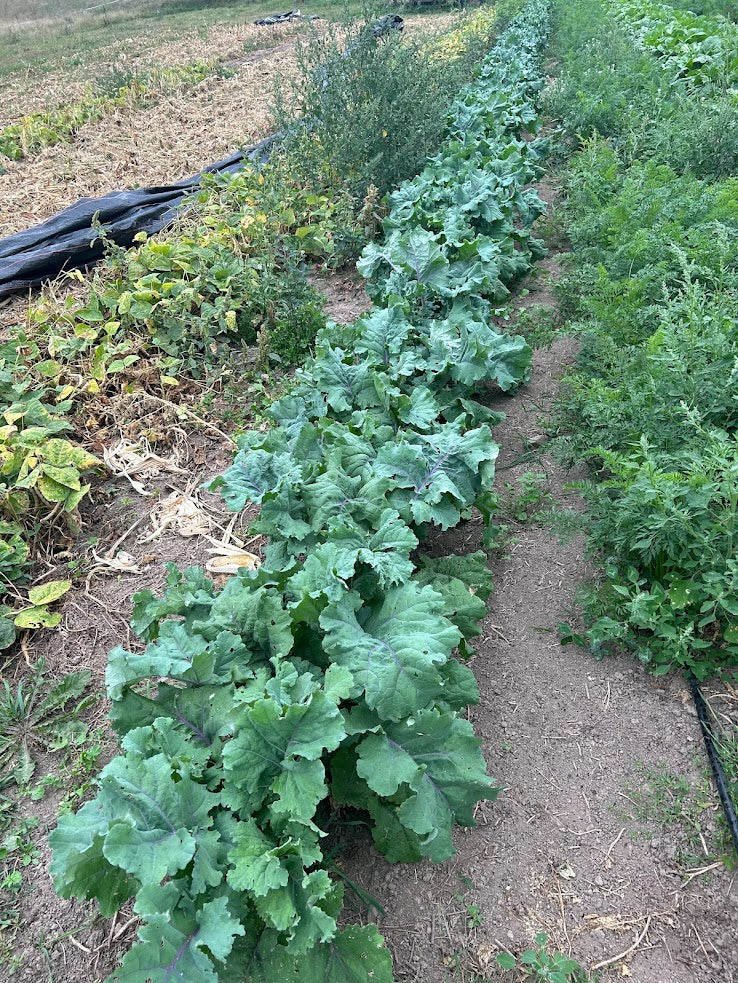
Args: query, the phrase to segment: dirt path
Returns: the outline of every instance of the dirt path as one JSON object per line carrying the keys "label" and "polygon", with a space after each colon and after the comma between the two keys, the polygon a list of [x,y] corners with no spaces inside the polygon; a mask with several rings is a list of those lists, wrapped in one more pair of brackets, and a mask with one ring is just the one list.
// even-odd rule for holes
{"label": "dirt path", "polygon": [[[655,680],[626,657],[599,662],[578,648],[560,646],[556,624],[576,618],[576,588],[594,572],[585,556],[582,533],[563,545],[546,528],[528,523],[510,530],[514,537],[493,566],[496,588],[472,666],[480,686],[481,702],[470,714],[490,768],[503,790],[497,802],[481,804],[477,813],[479,828],[457,835],[458,855],[447,865],[388,866],[366,843],[353,845],[346,868],[389,912],[379,925],[394,953],[396,979],[427,983],[496,979],[495,954],[505,947],[515,953],[530,947],[537,932],[547,933],[551,947],[572,955],[590,969],[632,948],[628,956],[603,968],[603,982],[628,976],[639,983],[729,983],[738,978],[738,877],[719,863],[714,832],[719,806],[713,789],[705,782],[706,758],[688,689],[678,676]],[[530,386],[498,404],[509,416],[496,432],[502,450],[498,465],[500,487],[529,470],[547,474],[549,490],[560,505],[581,510],[580,499],[564,485],[583,474],[566,473],[547,453],[514,465],[535,440],[556,393],[558,379],[577,351],[572,339],[559,338],[550,349],[537,351]],[[561,270],[555,255],[541,264],[519,306],[552,305],[551,282]],[[446,553],[479,549],[480,527],[472,521],[434,544]],[[715,863],[704,876],[689,873]]]}

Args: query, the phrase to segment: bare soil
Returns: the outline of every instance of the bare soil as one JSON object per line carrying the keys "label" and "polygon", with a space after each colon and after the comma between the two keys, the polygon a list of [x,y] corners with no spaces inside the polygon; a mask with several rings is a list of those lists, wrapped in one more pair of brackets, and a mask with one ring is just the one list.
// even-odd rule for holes
{"label": "bare soil", "polygon": [[371,308],[371,302],[364,288],[364,281],[354,268],[346,268],[334,274],[328,275],[317,274],[310,277],[310,281],[317,290],[321,292],[326,299],[324,311],[327,317],[341,324],[349,323]]}

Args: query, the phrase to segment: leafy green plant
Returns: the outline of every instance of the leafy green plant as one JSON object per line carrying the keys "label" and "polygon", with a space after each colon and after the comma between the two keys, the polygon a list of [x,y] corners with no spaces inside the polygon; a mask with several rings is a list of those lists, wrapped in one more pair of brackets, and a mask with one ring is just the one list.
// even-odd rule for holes
{"label": "leafy green plant", "polygon": [[[78,527],[77,508],[87,491],[83,479],[87,473],[100,465],[97,458],[59,436],[71,427],[66,417],[70,403],[61,399],[55,405],[45,402],[47,391],[44,385],[36,386],[24,368],[19,346],[7,343],[0,350],[0,513],[5,516],[0,521],[0,574],[7,583],[22,583],[29,573],[30,545],[41,523],[51,525],[59,516],[72,531]],[[58,623],[59,617],[49,611],[49,605],[68,590],[68,583],[58,581],[31,589],[28,605],[21,609],[0,605],[0,648],[7,648],[15,639],[15,628],[29,628]]]}
{"label": "leafy green plant", "polygon": [[590,976],[580,963],[558,951],[549,953],[546,948],[548,937],[545,933],[539,933],[534,940],[535,949],[526,950],[518,957],[506,952],[499,953],[497,957],[498,964],[502,970],[519,970],[525,979],[553,983],[594,983],[596,978]]}
{"label": "leafy green plant", "polygon": [[[218,483],[233,511],[252,501],[260,505],[259,528],[270,537],[261,568],[232,577],[221,590],[198,568],[170,573],[165,595],[137,594],[132,625],[147,646],[142,653],[111,652],[106,681],[123,752],[102,771],[97,797],[73,815],[64,815],[52,836],[54,884],[61,895],[94,898],[110,914],[132,895],[142,923],[138,941],[111,980],[137,976],[159,982],[176,969],[183,977],[214,980],[247,974],[255,981],[299,977],[317,983],[390,983],[391,959],[374,925],[338,929],[343,884],[332,880],[320,843],[336,810],[360,810],[379,849],[392,861],[443,860],[453,854],[452,825],[474,825],[474,803],[497,795],[470,724],[461,714],[479,696],[472,672],[462,661],[479,629],[491,583],[484,553],[435,559],[414,552],[429,526],[452,527],[475,506],[488,516],[495,504],[491,489],[496,452],[490,428],[500,417],[483,404],[485,381],[509,392],[526,379],[531,351],[522,339],[506,338],[485,323],[491,295],[468,293],[457,301],[424,283],[424,310],[398,296],[351,325],[320,331],[314,356],[299,373],[294,390],[271,406],[272,429],[244,433],[235,462]],[[482,169],[524,141],[525,119],[535,128],[535,96],[540,86],[539,55],[547,34],[546,5],[533,0],[491,52],[480,83],[463,91],[445,156],[474,157]],[[529,172],[520,167],[499,194],[503,203]],[[462,117],[470,138],[463,146],[456,138]],[[504,114],[489,110],[492,96],[508,107]],[[445,178],[447,205],[453,205],[454,185]]]}
{"label": "leafy green plant", "polygon": [[90,671],[75,671],[49,686],[46,679],[46,664],[41,660],[35,664],[30,680],[25,684],[22,680],[14,690],[6,680],[0,693],[0,769],[3,785],[26,786],[35,772],[35,754],[38,750],[53,751],[82,743],[87,733],[87,727],[80,718],[80,714],[89,704],[91,698],[83,696],[91,678]]}
{"label": "leafy green plant", "polygon": [[29,567],[29,546],[24,534],[23,528],[15,522],[0,521],[0,576],[7,582],[20,582],[26,577]]}
{"label": "leafy green plant", "polygon": [[729,85],[738,79],[738,26],[719,16],[706,16],[648,0],[619,0],[615,5],[616,15],[632,33],[639,45],[662,60],[677,79],[685,79],[699,85],[710,83]]}

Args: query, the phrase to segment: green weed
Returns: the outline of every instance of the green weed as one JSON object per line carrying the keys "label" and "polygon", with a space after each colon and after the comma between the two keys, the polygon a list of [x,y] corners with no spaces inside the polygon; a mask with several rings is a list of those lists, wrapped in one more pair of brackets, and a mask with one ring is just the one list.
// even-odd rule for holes
{"label": "green weed", "polygon": [[39,752],[54,752],[81,745],[87,737],[88,727],[79,717],[95,697],[83,696],[91,680],[91,673],[86,670],[71,673],[54,683],[47,683],[45,662],[40,659],[35,665],[28,680],[22,680],[14,690],[6,680],[0,693],[0,787],[14,786],[22,788],[28,785],[36,769],[35,755]]}
{"label": "green weed", "polygon": [[548,476],[541,472],[526,472],[516,478],[514,482],[504,482],[504,491],[501,497],[499,512],[501,518],[518,523],[524,523],[535,518],[545,505],[551,505],[554,500],[552,495],[548,488]]}
{"label": "green weed", "polygon": [[598,977],[589,975],[580,963],[558,951],[549,952],[547,948],[548,936],[544,933],[540,933],[534,937],[534,948],[526,950],[517,957],[510,952],[502,952],[497,955],[498,966],[505,971],[517,971],[519,979],[553,983],[594,983]]}
{"label": "green weed", "polygon": [[617,811],[621,818],[635,824],[630,833],[635,839],[650,840],[660,831],[672,837],[673,860],[681,869],[700,868],[718,859],[729,861],[733,852],[728,831],[721,814],[719,803],[706,772],[698,783],[672,771],[661,761],[653,765],[639,764],[631,781],[626,785],[623,797],[618,800]]}
{"label": "green weed", "polygon": [[541,305],[532,305],[528,308],[521,308],[515,312],[514,323],[514,328],[517,333],[523,336],[533,349],[549,348],[560,331],[561,319],[558,310],[549,306]]}

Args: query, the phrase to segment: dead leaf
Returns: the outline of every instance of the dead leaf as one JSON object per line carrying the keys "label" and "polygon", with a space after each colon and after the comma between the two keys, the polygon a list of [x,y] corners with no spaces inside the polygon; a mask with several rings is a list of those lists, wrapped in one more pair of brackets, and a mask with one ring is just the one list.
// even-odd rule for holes
{"label": "dead leaf", "polygon": [[256,570],[261,564],[261,559],[254,554],[244,551],[238,551],[225,555],[221,555],[211,558],[206,565],[206,571],[217,574],[235,574],[241,569]]}

